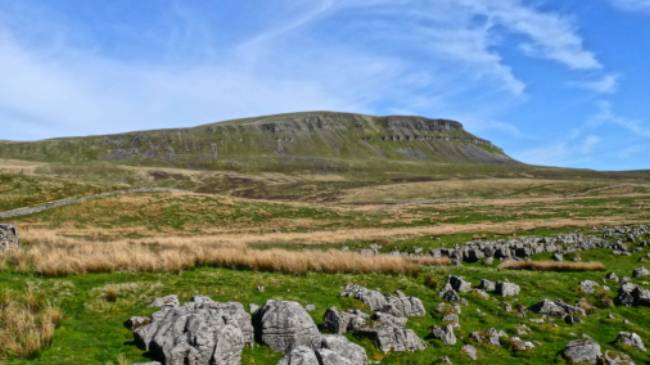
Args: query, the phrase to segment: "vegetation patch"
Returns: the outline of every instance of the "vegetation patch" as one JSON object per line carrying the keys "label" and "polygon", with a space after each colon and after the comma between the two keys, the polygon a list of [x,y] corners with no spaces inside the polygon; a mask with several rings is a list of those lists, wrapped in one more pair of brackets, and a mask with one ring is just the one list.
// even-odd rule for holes
{"label": "vegetation patch", "polygon": [[607,269],[604,264],[600,262],[576,262],[554,261],[534,261],[528,260],[524,261],[506,260],[499,265],[499,269],[518,270],[547,271],[602,271]]}
{"label": "vegetation patch", "polygon": [[17,357],[30,357],[38,353],[41,349],[50,344],[57,324],[62,318],[62,312],[48,303],[44,295],[33,290],[22,292],[4,289],[0,293],[0,360]]}

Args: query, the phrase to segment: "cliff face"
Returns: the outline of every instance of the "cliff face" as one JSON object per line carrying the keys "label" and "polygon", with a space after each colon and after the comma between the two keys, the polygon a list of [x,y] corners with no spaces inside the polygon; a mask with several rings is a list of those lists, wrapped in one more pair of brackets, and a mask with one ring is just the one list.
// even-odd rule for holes
{"label": "cliff face", "polygon": [[350,161],[379,163],[383,160],[424,163],[501,164],[514,162],[497,147],[469,133],[456,121],[409,116],[377,117],[357,114],[324,112],[306,112],[236,120],[190,128],[134,132],[114,135],[56,139],[43,141],[0,144],[0,157],[65,162],[110,161],[133,164],[207,168],[229,168],[272,169],[280,165],[285,169],[295,166],[301,169],[323,169]]}

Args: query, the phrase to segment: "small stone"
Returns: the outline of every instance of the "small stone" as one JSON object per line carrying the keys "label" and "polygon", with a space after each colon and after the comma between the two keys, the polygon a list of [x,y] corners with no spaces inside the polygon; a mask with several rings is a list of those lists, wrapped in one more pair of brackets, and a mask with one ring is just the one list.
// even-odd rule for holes
{"label": "small stone", "polygon": [[461,351],[471,359],[473,360],[477,360],[478,358],[477,350],[474,346],[469,344],[466,344],[462,346]]}
{"label": "small stone", "polygon": [[308,312],[311,312],[315,310],[316,308],[317,307],[313,304],[308,304],[305,306],[305,310]]}
{"label": "small stone", "polygon": [[341,296],[346,297],[351,297],[359,300],[369,306],[371,310],[375,311],[380,310],[387,306],[388,302],[385,296],[381,293],[377,291],[368,289],[364,287],[355,284],[347,285],[341,294]]}
{"label": "small stone", "polygon": [[640,336],[636,333],[632,332],[619,332],[617,337],[616,342],[620,344],[632,347],[642,352],[646,352],[646,348],[643,341]]}
{"label": "small stone", "polygon": [[530,341],[525,341],[520,338],[516,336],[512,336],[511,341],[512,349],[517,352],[521,352],[530,350],[535,348],[535,344]]}
{"label": "small stone", "polygon": [[456,276],[452,275],[448,277],[448,279],[447,283],[450,284],[453,289],[457,291],[462,293],[471,291],[472,290],[472,286],[470,282],[463,280],[465,279],[461,276]]}
{"label": "small stone", "polygon": [[450,324],[444,327],[434,327],[432,330],[432,334],[434,338],[441,340],[444,344],[449,345],[455,345],[457,341],[454,331],[453,326]]}
{"label": "small stone", "polygon": [[520,292],[520,287],[516,284],[508,282],[499,282],[496,284],[496,288],[495,290],[496,294],[505,297],[509,297],[518,295]]}
{"label": "small stone", "polygon": [[285,356],[279,361],[277,365],[292,365],[296,364],[301,365],[320,365],[319,361],[314,351],[310,347],[306,346],[297,346],[285,354]]}
{"label": "small stone", "polygon": [[492,292],[496,290],[496,283],[493,281],[485,279],[483,279],[480,281],[479,288],[488,292]]}
{"label": "small stone", "polygon": [[591,294],[595,293],[597,288],[600,286],[597,282],[590,280],[585,280],[580,282],[580,291],[586,294]]}
{"label": "small stone", "polygon": [[636,365],[628,355],[611,351],[606,351],[604,355],[599,358],[599,364],[606,365]]}
{"label": "small stone", "polygon": [[17,230],[15,226],[10,224],[0,224],[0,251],[3,251],[12,248],[18,247],[19,243]]}
{"label": "small stone", "polygon": [[134,330],[140,327],[149,323],[150,323],[151,319],[147,317],[137,316],[133,316],[126,321],[125,324],[126,327],[131,330]]}
{"label": "small stone", "polygon": [[447,324],[451,325],[455,328],[460,328],[459,317],[457,314],[453,313],[448,313],[443,317],[442,321]]}
{"label": "small stone", "polygon": [[563,351],[563,356],[570,362],[574,364],[587,363],[592,364],[596,364],[597,360],[602,354],[600,345],[591,339],[580,339],[571,341]]}
{"label": "small stone", "polygon": [[156,298],[151,304],[150,306],[155,307],[162,308],[160,309],[167,307],[176,307],[180,305],[179,298],[175,295],[168,295],[168,296]]}

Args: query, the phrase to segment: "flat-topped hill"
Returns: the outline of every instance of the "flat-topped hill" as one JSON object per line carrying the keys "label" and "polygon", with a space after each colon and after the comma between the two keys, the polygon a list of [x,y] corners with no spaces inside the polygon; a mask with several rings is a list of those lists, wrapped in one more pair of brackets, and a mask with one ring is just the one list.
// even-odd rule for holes
{"label": "flat-topped hill", "polygon": [[401,162],[422,165],[433,163],[476,164],[494,164],[515,163],[500,148],[465,131],[461,123],[455,121],[411,116],[392,116],[380,117],[356,114],[329,112],[304,112],[242,119],[203,125],[192,128],[143,131],[101,136],[62,138],[31,142],[0,143],[0,157],[33,160],[69,162],[110,161],[138,165],[155,165],[200,168],[227,168],[251,170],[288,170],[292,169],[317,171],[343,169],[351,165],[368,167],[387,162]]}

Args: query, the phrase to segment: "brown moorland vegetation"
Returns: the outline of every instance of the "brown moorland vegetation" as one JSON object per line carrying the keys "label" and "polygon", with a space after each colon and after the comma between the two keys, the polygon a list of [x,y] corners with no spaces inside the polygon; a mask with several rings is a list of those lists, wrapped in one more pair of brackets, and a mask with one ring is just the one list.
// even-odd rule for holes
{"label": "brown moorland vegetation", "polygon": [[33,355],[51,342],[57,324],[62,318],[62,313],[56,308],[48,304],[45,299],[32,290],[28,290],[24,293],[18,293],[14,291],[5,290],[0,293],[0,361],[12,356],[25,357]]}
{"label": "brown moorland vegetation", "polygon": [[358,253],[339,250],[319,251],[315,250],[297,251],[278,249],[258,250],[245,247],[224,247],[216,245],[196,245],[187,243],[172,245],[125,243],[107,243],[88,242],[80,244],[72,244],[63,241],[46,240],[38,241],[27,247],[9,250],[0,255],[0,267],[5,269],[10,268],[24,272],[33,272],[49,276],[90,273],[127,271],[132,272],[176,272],[201,266],[220,267],[300,274],[310,272],[339,273],[364,273],[377,272],[393,274],[415,272],[423,265],[445,265],[449,263],[448,258],[436,258],[428,256],[416,256],[410,257],[386,255],[366,256]]}
{"label": "brown moorland vegetation", "polygon": [[577,262],[555,261],[529,261],[531,260],[521,261],[507,260],[499,265],[499,269],[518,270],[545,271],[602,271],[606,269],[605,265],[600,262]]}

